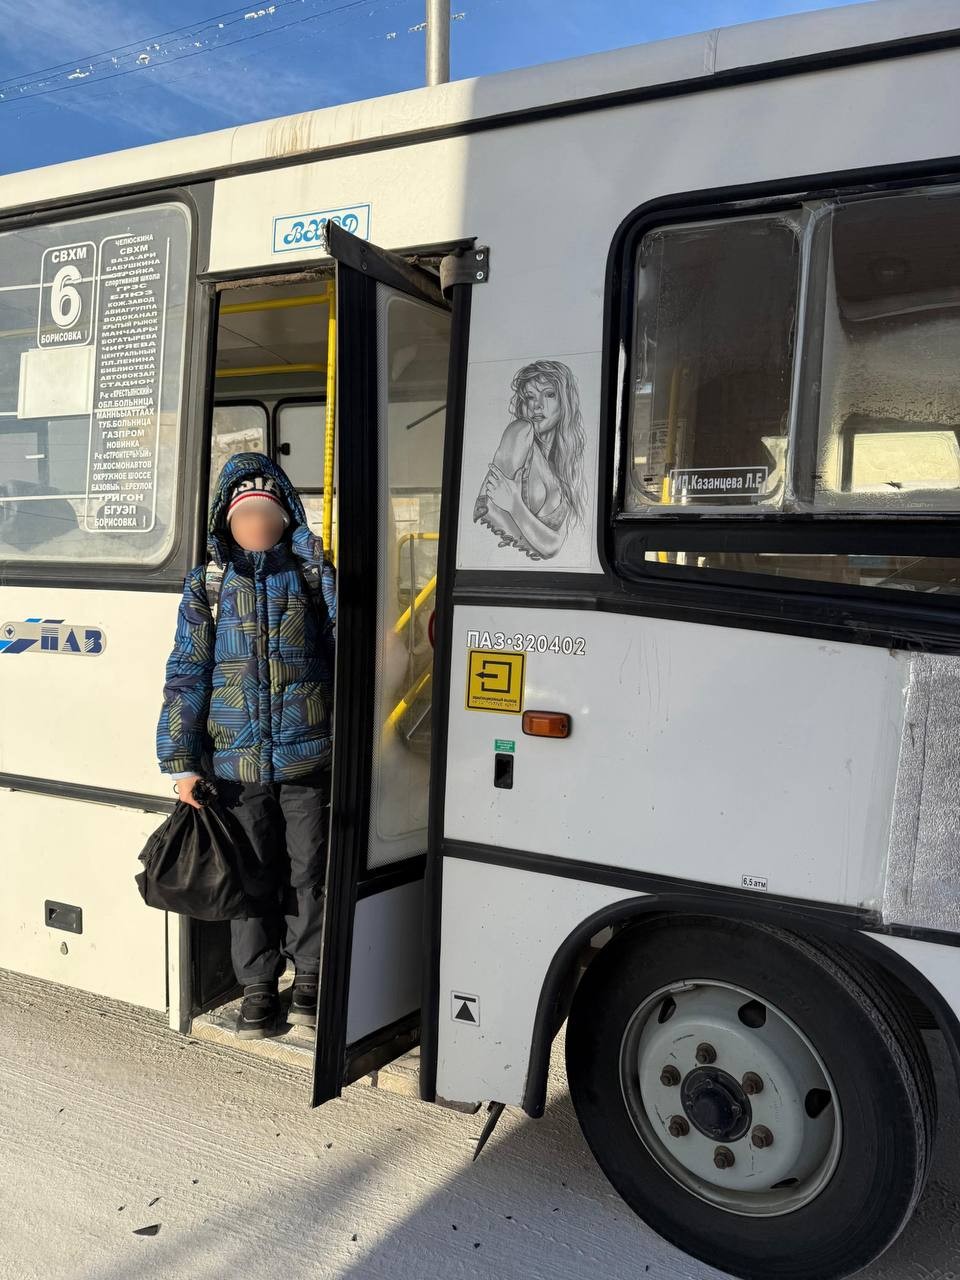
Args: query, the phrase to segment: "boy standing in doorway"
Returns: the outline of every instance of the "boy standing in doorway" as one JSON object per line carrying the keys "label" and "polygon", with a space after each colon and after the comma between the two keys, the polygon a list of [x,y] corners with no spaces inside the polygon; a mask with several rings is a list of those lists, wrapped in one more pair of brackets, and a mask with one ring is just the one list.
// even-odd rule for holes
{"label": "boy standing in doorway", "polygon": [[231,458],[222,470],[209,515],[209,564],[196,567],[186,579],[173,648],[167,667],[156,743],[161,771],[173,778],[180,800],[197,806],[193,791],[209,757],[220,802],[231,809],[248,838],[260,893],[256,916],[231,921],[231,959],[244,992],[237,1032],[242,1039],[275,1035],[283,1028],[277,985],[288,957],[296,967],[288,1021],[315,1026],[323,907],[331,735],[335,601],[334,577],[320,538],[310,532],[299,496],[284,471],[263,454],[240,453]]}

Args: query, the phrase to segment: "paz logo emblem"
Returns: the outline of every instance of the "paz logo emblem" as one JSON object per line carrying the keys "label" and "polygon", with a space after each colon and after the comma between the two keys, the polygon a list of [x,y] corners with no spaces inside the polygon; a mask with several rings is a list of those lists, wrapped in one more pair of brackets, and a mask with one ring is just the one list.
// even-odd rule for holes
{"label": "paz logo emblem", "polygon": [[34,617],[23,620],[4,622],[0,627],[0,656],[9,656],[28,653],[43,654],[62,654],[80,656],[98,656],[104,652],[106,640],[104,631],[98,626],[70,623],[62,619],[48,619]]}

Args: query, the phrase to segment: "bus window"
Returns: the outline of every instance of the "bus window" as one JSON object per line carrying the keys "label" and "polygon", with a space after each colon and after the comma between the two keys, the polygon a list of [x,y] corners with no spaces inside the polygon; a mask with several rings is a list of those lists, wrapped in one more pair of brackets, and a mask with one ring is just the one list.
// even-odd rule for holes
{"label": "bus window", "polygon": [[179,204],[159,205],[0,233],[0,558],[13,562],[25,560],[154,564],[164,560],[174,536],[176,465],[183,378],[190,233],[187,214]]}
{"label": "bus window", "polygon": [[791,377],[791,358],[799,285],[800,227],[797,221],[780,217],[746,219],[657,230],[644,237],[637,252],[630,480],[626,505],[629,512],[674,505],[729,509],[745,505],[752,509],[779,505],[782,498]]}
{"label": "bus window", "polygon": [[223,402],[215,405],[213,412],[209,495],[212,499],[222,467],[231,456],[240,452],[268,453],[267,429],[268,419],[266,407],[260,402]]}
{"label": "bus window", "polygon": [[[308,524],[317,535],[323,528],[324,496],[324,441],[326,433],[326,403],[319,398],[314,401],[284,401],[276,405],[276,451],[279,455],[278,460],[299,491]],[[337,545],[337,503],[333,498],[333,546]]]}
{"label": "bus window", "polygon": [[[326,405],[323,400],[282,401],[276,406],[275,417],[278,460],[300,493],[309,525],[314,532],[322,533],[325,424]],[[333,516],[334,546],[337,524],[335,499],[333,501]]]}
{"label": "bus window", "polygon": [[276,431],[278,460],[299,491],[323,492],[324,471],[325,405],[323,401],[295,401],[279,403],[276,412]]}
{"label": "bus window", "polygon": [[818,451],[813,504],[819,510],[924,511],[960,508],[960,471],[956,433],[960,426],[960,265],[955,233],[960,217],[960,192],[917,193],[863,201],[832,209],[821,231],[826,265]]}
{"label": "bus window", "polygon": [[[960,216],[960,187],[810,203],[794,215],[741,217],[656,229],[643,236],[634,260],[633,360],[629,375],[628,455],[623,517],[649,517],[671,510],[670,549],[656,550],[656,535],[634,542],[624,562],[647,569],[662,565],[928,592],[960,592],[960,560],[897,545],[896,524],[875,517],[956,512],[960,505],[960,266],[955,229]],[[870,515],[877,549],[843,546],[842,526],[808,522],[820,514]],[[802,530],[757,522],[764,513],[809,518]],[[724,520],[724,532],[703,533],[698,523],[706,513]],[[803,317],[803,338],[794,318]]]}

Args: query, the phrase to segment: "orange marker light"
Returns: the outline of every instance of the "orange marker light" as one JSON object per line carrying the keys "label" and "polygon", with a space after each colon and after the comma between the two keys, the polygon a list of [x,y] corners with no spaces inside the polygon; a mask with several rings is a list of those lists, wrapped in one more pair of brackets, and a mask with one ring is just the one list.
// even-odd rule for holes
{"label": "orange marker light", "polygon": [[523,713],[522,720],[522,730],[525,735],[564,739],[569,736],[571,729],[571,719],[568,713],[528,710]]}

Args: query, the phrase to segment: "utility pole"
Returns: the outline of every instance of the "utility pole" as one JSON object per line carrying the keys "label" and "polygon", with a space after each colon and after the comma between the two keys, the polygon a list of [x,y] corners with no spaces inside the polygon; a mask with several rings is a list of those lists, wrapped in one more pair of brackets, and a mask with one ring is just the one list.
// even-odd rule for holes
{"label": "utility pole", "polygon": [[450,78],[450,0],[426,0],[426,85],[434,85],[448,82]]}

